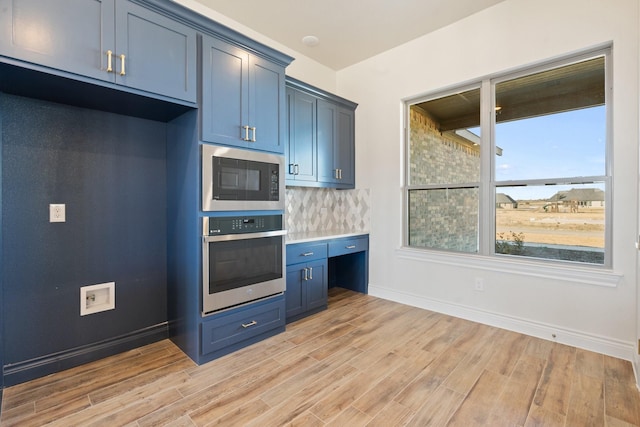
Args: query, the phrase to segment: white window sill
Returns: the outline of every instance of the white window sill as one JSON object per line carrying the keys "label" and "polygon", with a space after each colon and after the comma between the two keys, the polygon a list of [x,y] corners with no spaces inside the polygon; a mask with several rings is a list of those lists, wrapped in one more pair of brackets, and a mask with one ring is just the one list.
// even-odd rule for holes
{"label": "white window sill", "polygon": [[405,247],[396,249],[396,254],[402,259],[430,262],[447,265],[462,266],[476,269],[545,278],[606,287],[617,287],[624,274],[600,267],[591,267],[577,266],[544,261],[540,261],[511,257],[488,256],[473,254],[450,253]]}

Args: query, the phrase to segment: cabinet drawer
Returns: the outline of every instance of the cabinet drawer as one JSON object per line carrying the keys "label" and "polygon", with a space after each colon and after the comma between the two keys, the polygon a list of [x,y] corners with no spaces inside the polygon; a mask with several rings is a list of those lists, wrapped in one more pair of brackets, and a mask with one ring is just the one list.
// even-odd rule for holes
{"label": "cabinet drawer", "polygon": [[217,315],[213,318],[202,323],[201,328],[202,354],[210,353],[251,338],[276,328],[284,326],[285,322],[285,303],[283,295],[278,297],[246,306]]}
{"label": "cabinet drawer", "polygon": [[347,238],[335,240],[329,242],[329,257],[339,256],[341,255],[359,252],[368,250],[368,237],[364,236],[360,236],[362,237]]}
{"label": "cabinet drawer", "polygon": [[287,245],[286,248],[286,261],[287,265],[290,265],[298,263],[327,258],[327,243],[316,243],[302,243]]}

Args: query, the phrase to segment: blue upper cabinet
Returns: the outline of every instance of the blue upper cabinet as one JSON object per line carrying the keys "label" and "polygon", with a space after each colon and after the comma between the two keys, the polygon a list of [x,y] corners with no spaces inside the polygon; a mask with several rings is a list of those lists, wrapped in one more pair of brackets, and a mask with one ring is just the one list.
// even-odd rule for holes
{"label": "blue upper cabinet", "polygon": [[90,78],[189,102],[196,103],[196,33],[194,29],[126,0],[67,0],[54,2],[37,0],[0,0],[0,55],[25,62]]}
{"label": "blue upper cabinet", "polygon": [[287,176],[287,185],[350,189],[355,188],[355,111],[357,104],[304,83],[287,76],[288,128],[288,158],[289,170]]}
{"label": "blue upper cabinet", "polygon": [[202,65],[201,72],[202,98],[200,107],[202,131],[201,136],[203,141],[271,152],[284,153],[285,96],[284,91],[284,66],[267,60],[236,45],[217,38],[204,35],[202,39]]}

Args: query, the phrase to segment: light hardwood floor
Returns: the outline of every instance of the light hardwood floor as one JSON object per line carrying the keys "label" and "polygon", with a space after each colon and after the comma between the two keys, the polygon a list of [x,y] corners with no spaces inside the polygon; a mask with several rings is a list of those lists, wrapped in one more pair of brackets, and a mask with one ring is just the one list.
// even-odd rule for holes
{"label": "light hardwood floor", "polygon": [[621,426],[640,425],[640,398],[629,362],[579,349],[339,289],[331,289],[329,310],[287,326],[286,332],[199,367],[167,340],[6,389],[0,422],[1,426],[165,426],[251,425],[260,427],[290,425],[303,426],[454,426]]}

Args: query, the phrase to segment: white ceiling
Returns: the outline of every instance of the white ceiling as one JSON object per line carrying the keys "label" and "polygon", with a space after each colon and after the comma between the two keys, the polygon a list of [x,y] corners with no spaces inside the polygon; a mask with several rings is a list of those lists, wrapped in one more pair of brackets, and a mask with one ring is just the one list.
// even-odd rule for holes
{"label": "white ceiling", "polygon": [[[195,0],[200,3],[276,41],[333,69],[338,70],[371,57],[494,5],[505,0]],[[302,38],[308,35],[318,36],[320,43],[314,47],[304,46]]]}

